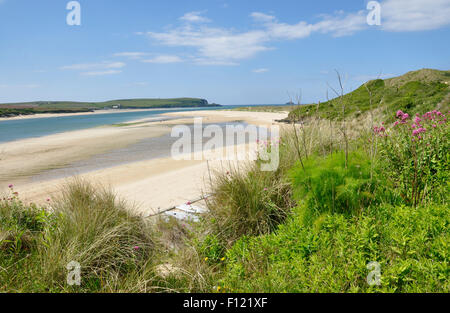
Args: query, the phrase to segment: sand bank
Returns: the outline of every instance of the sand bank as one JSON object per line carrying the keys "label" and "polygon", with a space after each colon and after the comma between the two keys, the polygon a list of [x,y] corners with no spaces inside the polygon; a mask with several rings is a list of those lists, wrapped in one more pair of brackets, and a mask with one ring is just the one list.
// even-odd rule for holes
{"label": "sand bank", "polygon": [[[203,123],[215,123],[239,121],[265,126],[273,124],[275,119],[285,118],[286,114],[279,113],[228,111],[196,111],[192,112],[179,112],[167,113],[168,116],[181,116],[179,119],[148,123],[145,119],[131,122],[121,127],[108,126],[64,133],[0,144],[0,189],[7,193],[7,184],[13,183],[21,198],[26,202],[45,203],[47,198],[52,199],[58,195],[59,188],[66,182],[68,178],[33,182],[30,177],[47,169],[62,167],[72,162],[114,149],[126,147],[143,139],[169,133],[172,125],[192,123],[194,117],[204,117]],[[93,171],[78,175],[82,178],[111,187],[120,197],[135,205],[141,213],[146,214],[195,199],[208,189],[209,175],[215,171],[227,166],[226,162],[221,161],[191,160],[177,160],[167,157],[158,159],[135,162]],[[246,146],[248,152],[256,147]]]}

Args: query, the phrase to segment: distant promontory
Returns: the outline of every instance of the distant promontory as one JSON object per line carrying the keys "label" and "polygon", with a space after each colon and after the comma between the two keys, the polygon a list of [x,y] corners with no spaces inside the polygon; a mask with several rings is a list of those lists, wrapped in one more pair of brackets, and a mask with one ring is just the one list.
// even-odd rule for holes
{"label": "distant promontory", "polygon": [[165,99],[159,98],[144,98],[140,99],[123,99],[100,102],[86,102],[64,101],[40,101],[16,103],[8,103],[0,104],[0,117],[10,117],[20,115],[26,115],[44,113],[67,113],[90,112],[102,109],[139,109],[162,108],[175,108],[198,107],[217,107],[221,105],[217,104],[209,104],[206,99],[194,98],[169,98]]}

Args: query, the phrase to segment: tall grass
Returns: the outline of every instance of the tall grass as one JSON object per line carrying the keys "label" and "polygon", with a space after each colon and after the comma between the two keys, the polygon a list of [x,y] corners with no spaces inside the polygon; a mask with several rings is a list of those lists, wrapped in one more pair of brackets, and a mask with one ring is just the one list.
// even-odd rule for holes
{"label": "tall grass", "polygon": [[[0,272],[2,282],[7,282],[0,289],[11,291],[71,291],[84,292],[107,291],[149,291],[153,285],[148,283],[154,280],[152,259],[157,253],[157,245],[151,225],[140,217],[133,215],[126,207],[125,203],[117,199],[111,191],[100,186],[95,186],[85,181],[75,180],[63,187],[61,195],[47,210],[26,206],[17,199],[3,201],[0,205],[1,223],[0,261],[10,269]],[[73,261],[78,262],[81,267],[82,282],[80,286],[68,286],[67,281],[67,265]],[[15,276],[24,277],[16,281]],[[19,246],[16,242],[23,242]]]}

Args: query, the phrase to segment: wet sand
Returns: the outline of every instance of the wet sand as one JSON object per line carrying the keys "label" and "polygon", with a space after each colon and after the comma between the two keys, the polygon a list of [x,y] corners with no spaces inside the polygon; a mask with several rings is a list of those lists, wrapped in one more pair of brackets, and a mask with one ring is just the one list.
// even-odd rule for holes
{"label": "wet sand", "polygon": [[[182,116],[181,118],[157,122],[141,120],[134,121],[120,127],[108,126],[64,133],[0,144],[0,192],[8,192],[7,184],[15,184],[15,190],[19,192],[21,199],[26,202],[46,203],[46,199],[56,197],[60,186],[66,182],[67,178],[46,179],[36,181],[31,178],[49,169],[67,166],[74,162],[119,149],[124,149],[143,140],[169,134],[172,126],[192,123],[194,117],[203,117],[203,123],[217,123],[243,121],[261,126],[271,125],[275,119],[285,118],[286,114],[280,113],[229,111],[166,112],[167,116]],[[148,214],[171,206],[178,205],[197,198],[206,190],[210,174],[226,166],[223,161],[189,160],[175,160],[169,156],[155,159],[133,162],[95,170],[78,175],[82,178],[111,187],[119,196],[128,202],[136,205],[141,213]],[[246,145],[247,151],[255,151],[256,145]]]}

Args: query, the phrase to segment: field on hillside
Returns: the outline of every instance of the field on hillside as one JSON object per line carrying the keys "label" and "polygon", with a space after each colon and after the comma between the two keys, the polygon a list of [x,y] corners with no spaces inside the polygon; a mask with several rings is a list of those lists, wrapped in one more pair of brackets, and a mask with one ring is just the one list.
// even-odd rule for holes
{"label": "field on hillside", "polygon": [[209,104],[207,100],[195,98],[175,98],[173,99],[130,99],[114,100],[102,102],[82,102],[60,101],[42,101],[19,103],[10,103],[0,104],[0,116],[6,116],[25,115],[43,113],[60,113],[83,112],[87,112],[100,109],[109,109],[113,108],[130,109],[159,108],[171,108],[196,107],[219,106],[216,104]]}

